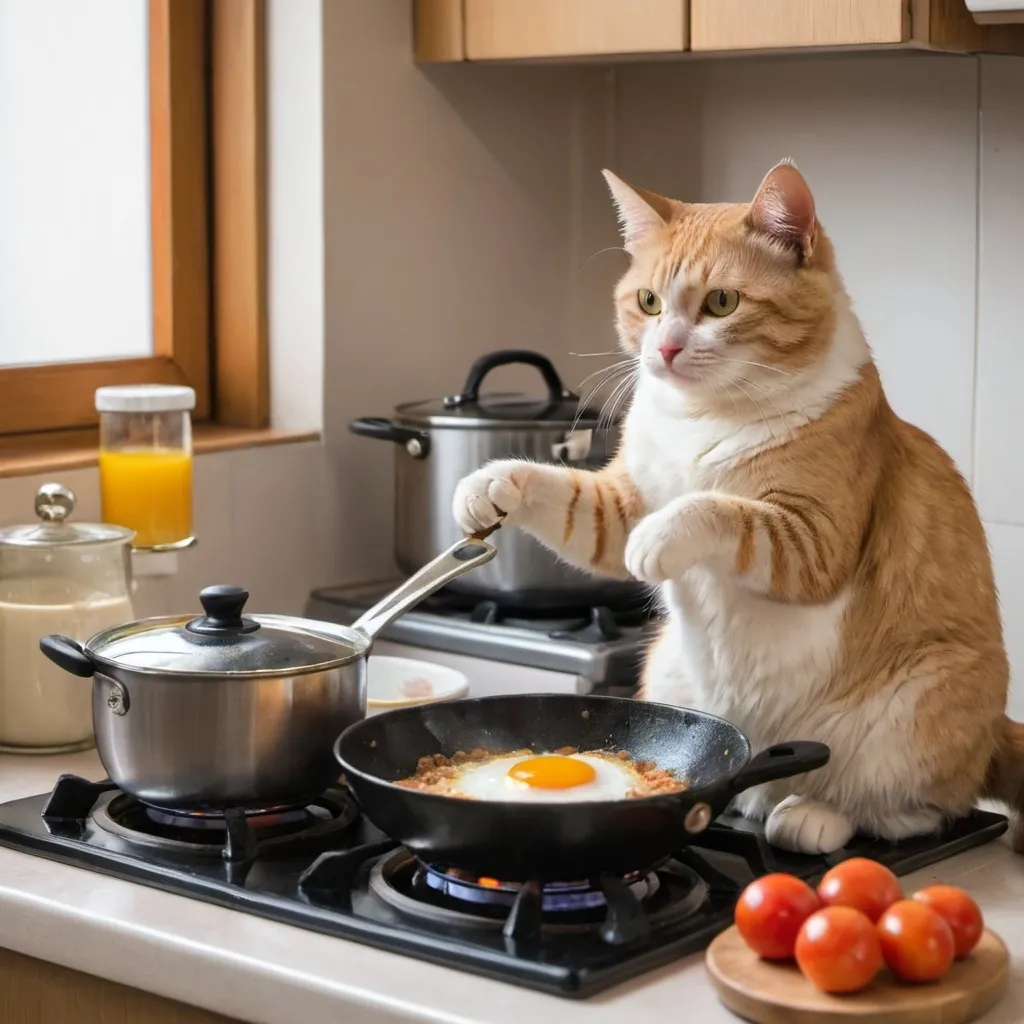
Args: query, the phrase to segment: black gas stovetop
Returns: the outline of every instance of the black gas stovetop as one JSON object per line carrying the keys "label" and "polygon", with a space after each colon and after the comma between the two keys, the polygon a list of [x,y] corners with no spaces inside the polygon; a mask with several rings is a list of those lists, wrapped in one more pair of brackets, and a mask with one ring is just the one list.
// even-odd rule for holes
{"label": "black gas stovetop", "polygon": [[814,882],[833,864],[852,855],[873,857],[903,875],[994,839],[1008,827],[1004,816],[978,810],[940,834],[894,844],[857,838],[842,852],[824,858],[790,854],[768,847],[761,830],[739,819],[724,818],[655,871],[575,883],[513,886],[488,878],[473,878],[422,864],[363,819],[346,790],[332,790],[303,810],[247,817],[238,812],[216,819],[168,814],[147,809],[109,783],[94,783],[69,775],[60,777],[52,793],[0,804],[0,845],[234,909],[465,971],[566,997],[584,997],[701,949],[730,924],[737,894],[753,877],[774,871],[791,872]]}

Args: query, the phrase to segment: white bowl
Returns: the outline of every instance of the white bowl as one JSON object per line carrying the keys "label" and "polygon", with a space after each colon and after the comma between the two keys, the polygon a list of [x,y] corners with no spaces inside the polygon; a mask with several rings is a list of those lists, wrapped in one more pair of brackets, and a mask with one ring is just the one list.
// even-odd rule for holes
{"label": "white bowl", "polygon": [[367,675],[367,717],[391,710],[464,698],[468,693],[469,685],[467,677],[454,669],[424,661],[396,657],[372,655],[368,658]]}

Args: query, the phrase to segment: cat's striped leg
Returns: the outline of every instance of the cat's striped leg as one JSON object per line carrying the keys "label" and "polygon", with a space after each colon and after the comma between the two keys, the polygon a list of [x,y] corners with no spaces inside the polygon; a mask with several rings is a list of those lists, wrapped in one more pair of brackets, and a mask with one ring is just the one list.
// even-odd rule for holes
{"label": "cat's striped leg", "polygon": [[716,492],[699,492],[676,500],[642,520],[630,536],[624,561],[634,577],[653,583],[677,580],[696,563],[716,559],[751,589],[782,601],[824,601],[836,595],[858,557],[856,548],[838,528],[828,508],[820,501],[795,495],[780,495],[754,500]]}
{"label": "cat's striped leg", "polygon": [[507,524],[525,529],[566,561],[583,570],[624,579],[627,575],[623,558],[628,533],[638,517],[639,504],[631,481],[623,468],[614,462],[601,471],[591,472],[518,460],[503,460],[489,464],[461,481],[453,497],[453,513],[460,526],[469,533],[495,525],[504,514]]}

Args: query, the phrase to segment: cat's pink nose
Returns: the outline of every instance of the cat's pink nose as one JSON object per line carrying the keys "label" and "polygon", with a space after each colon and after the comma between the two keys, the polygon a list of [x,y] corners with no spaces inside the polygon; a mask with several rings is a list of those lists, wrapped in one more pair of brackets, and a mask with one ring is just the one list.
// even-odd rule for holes
{"label": "cat's pink nose", "polygon": [[673,342],[669,342],[660,346],[658,350],[667,366],[671,366],[676,356],[683,350],[682,346]]}

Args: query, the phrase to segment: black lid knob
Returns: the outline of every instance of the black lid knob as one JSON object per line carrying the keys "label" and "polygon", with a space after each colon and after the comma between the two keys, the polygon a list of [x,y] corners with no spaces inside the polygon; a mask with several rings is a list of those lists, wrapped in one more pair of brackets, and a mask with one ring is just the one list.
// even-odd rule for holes
{"label": "black lid knob", "polygon": [[230,636],[254,632],[260,628],[259,622],[243,617],[242,612],[250,594],[241,587],[230,585],[217,585],[205,588],[200,592],[199,599],[206,614],[188,623],[187,628],[190,632],[210,636]]}

